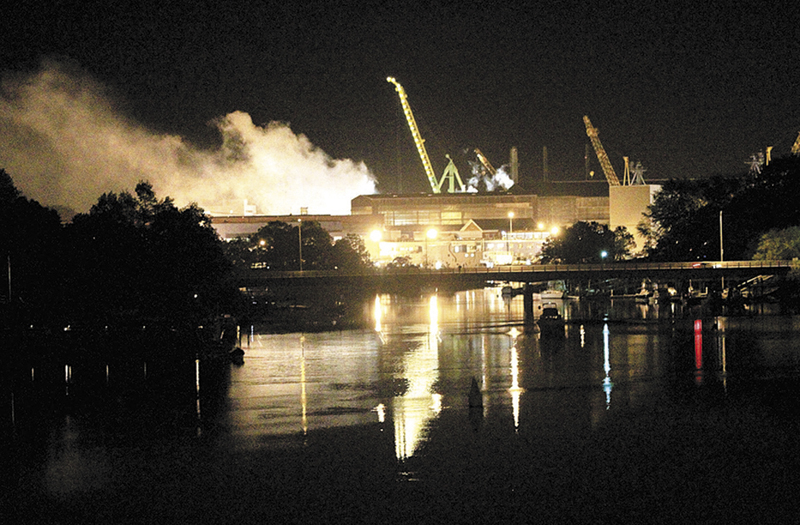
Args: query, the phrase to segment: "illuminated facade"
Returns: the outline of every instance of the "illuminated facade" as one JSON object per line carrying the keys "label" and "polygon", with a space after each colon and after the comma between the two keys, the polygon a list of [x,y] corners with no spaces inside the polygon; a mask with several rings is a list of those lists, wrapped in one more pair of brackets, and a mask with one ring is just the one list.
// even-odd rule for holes
{"label": "illuminated facade", "polygon": [[273,220],[296,225],[300,221],[316,221],[336,240],[350,234],[361,235],[372,260],[377,264],[404,263],[423,266],[472,267],[487,265],[536,262],[546,238],[579,221],[626,227],[629,232],[636,234],[636,225],[659,188],[648,185],[610,188],[604,183],[551,183],[538,194],[532,193],[462,194],[362,195],[351,200],[351,216],[312,215],[213,217],[213,226],[224,240],[251,235]]}
{"label": "illuminated facade", "polygon": [[546,239],[554,232],[580,221],[594,221],[605,224],[609,223],[609,211],[607,191],[594,196],[561,195],[543,196],[532,194],[466,194],[364,195],[354,198],[351,204],[352,216],[383,216],[383,228],[380,239],[368,246],[373,261],[384,265],[399,258],[413,265],[459,267],[532,262],[536,260]]}

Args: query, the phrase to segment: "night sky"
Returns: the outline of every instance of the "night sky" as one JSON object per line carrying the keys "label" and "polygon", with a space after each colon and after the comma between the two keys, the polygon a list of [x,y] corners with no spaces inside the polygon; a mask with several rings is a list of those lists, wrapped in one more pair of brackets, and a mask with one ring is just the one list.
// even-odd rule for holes
{"label": "night sky", "polygon": [[[3,14],[0,50],[7,110],[13,98],[7,84],[40,70],[43,58],[101,86],[116,114],[153,132],[177,136],[199,148],[220,148],[220,132],[211,122],[236,110],[250,115],[255,126],[281,121],[332,158],[363,162],[376,179],[378,192],[427,191],[428,185],[389,76],[394,76],[405,87],[438,176],[445,167],[445,153],[452,154],[464,176],[476,147],[497,167],[508,162],[510,147],[518,147],[522,180],[541,180],[543,145],[548,149],[550,180],[583,180],[586,137],[582,117],[589,114],[621,179],[623,154],[644,165],[649,180],[743,173],[751,155],[771,145],[775,156],[787,153],[800,130],[800,10],[791,2],[668,1],[574,2],[469,2],[432,4],[411,2],[209,2],[194,0],[159,2],[20,2]],[[17,157],[11,176],[25,182],[24,165]],[[601,171],[592,151],[592,170]],[[0,164],[7,163],[8,153],[0,153]]]}

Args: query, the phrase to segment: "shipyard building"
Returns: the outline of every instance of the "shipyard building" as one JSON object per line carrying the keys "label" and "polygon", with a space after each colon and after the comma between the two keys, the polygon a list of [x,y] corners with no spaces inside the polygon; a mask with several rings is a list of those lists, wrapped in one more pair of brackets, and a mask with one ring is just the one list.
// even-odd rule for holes
{"label": "shipyard building", "polygon": [[409,264],[429,266],[467,267],[536,262],[546,239],[579,221],[608,224],[612,229],[622,225],[636,235],[636,226],[659,187],[651,185],[612,187],[603,182],[553,182],[538,184],[523,193],[506,192],[501,193],[378,194],[356,196],[351,202],[351,214],[339,216],[306,214],[282,216],[246,215],[235,217],[215,217],[212,222],[222,238],[228,239],[252,235],[261,227],[272,221],[280,221],[296,225],[303,221],[316,221],[336,239],[352,234],[361,236],[375,264]]}

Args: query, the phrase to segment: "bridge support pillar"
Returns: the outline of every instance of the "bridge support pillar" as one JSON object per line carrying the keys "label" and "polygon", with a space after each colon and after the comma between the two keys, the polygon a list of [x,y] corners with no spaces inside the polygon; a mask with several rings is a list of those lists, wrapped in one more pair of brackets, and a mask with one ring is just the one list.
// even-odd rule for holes
{"label": "bridge support pillar", "polygon": [[525,283],[523,287],[524,323],[527,324],[532,324],[535,322],[534,317],[534,301],[533,296],[534,292],[534,288],[530,283]]}

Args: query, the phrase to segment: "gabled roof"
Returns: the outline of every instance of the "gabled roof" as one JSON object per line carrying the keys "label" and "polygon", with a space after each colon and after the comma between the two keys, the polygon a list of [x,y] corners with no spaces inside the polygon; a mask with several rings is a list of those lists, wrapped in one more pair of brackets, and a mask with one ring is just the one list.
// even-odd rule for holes
{"label": "gabled roof", "polygon": [[458,230],[464,232],[482,232],[483,230],[474,220],[470,219]]}

